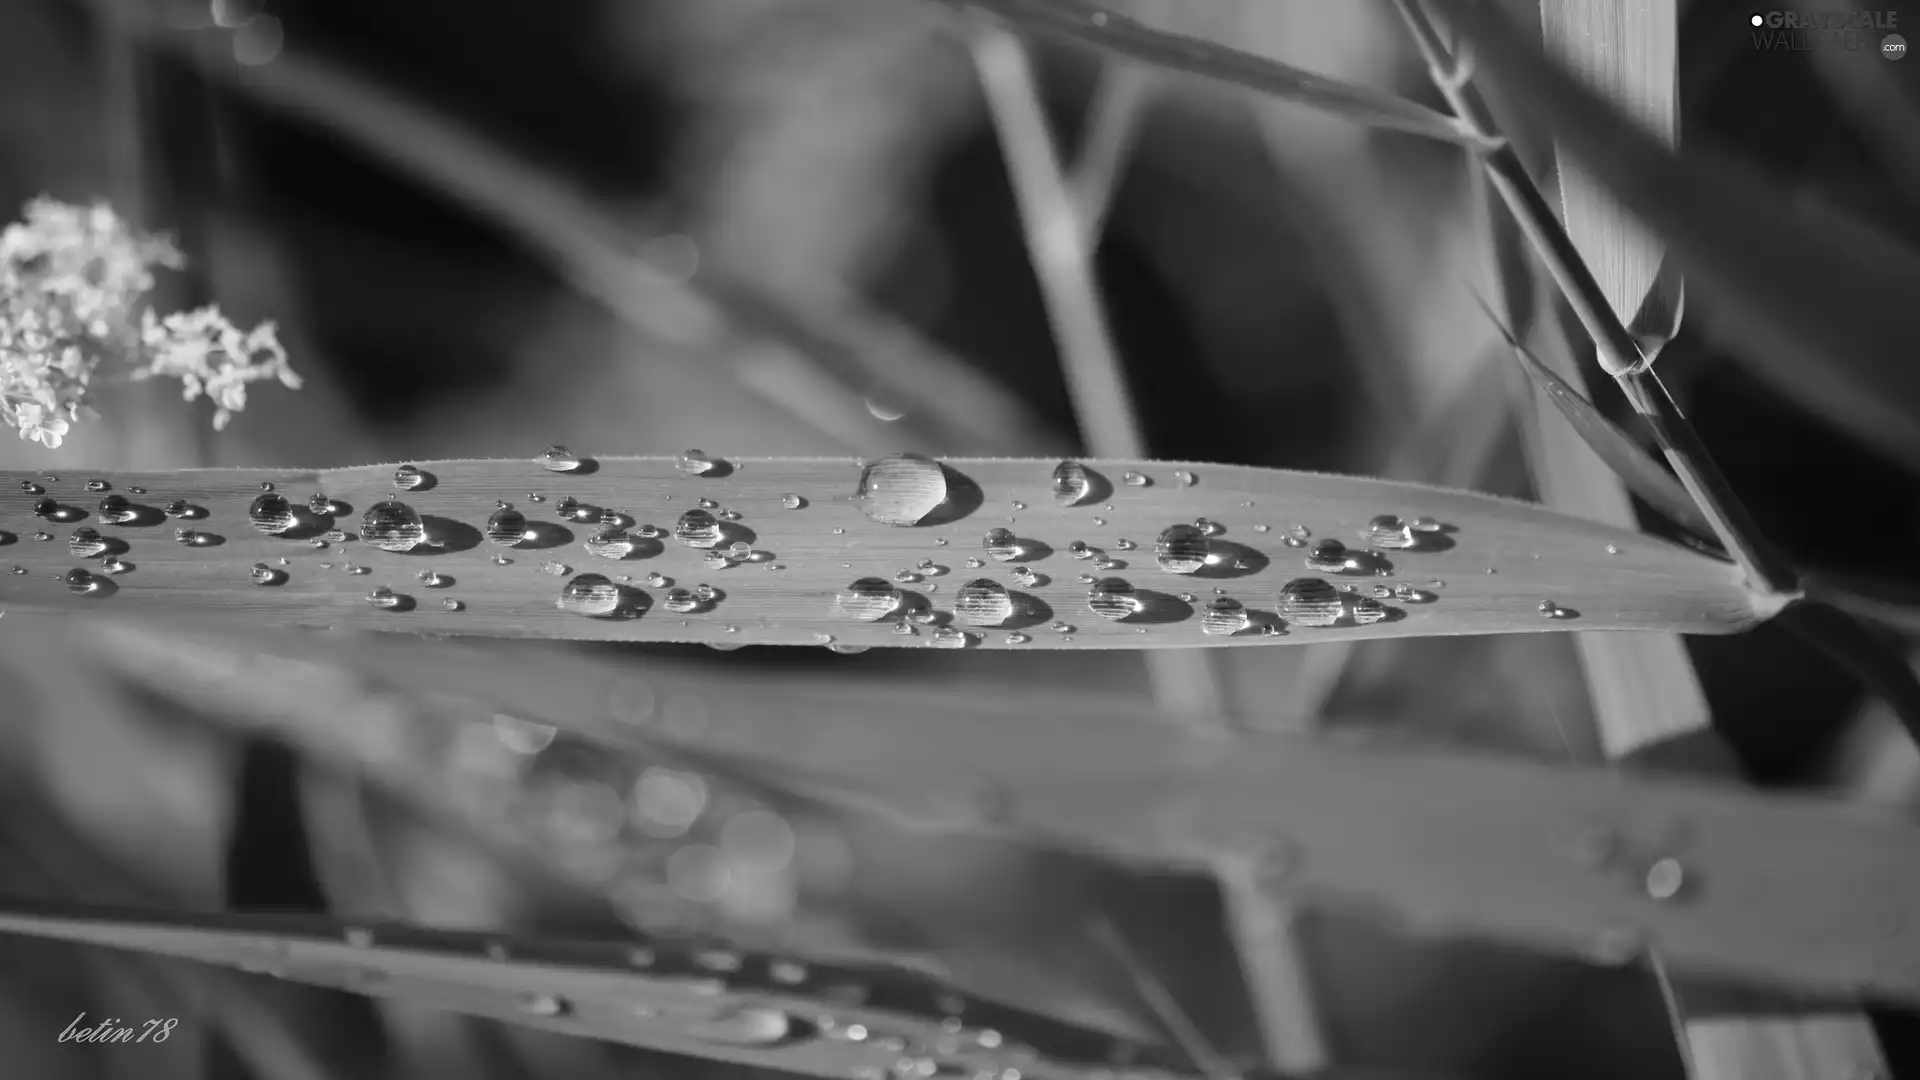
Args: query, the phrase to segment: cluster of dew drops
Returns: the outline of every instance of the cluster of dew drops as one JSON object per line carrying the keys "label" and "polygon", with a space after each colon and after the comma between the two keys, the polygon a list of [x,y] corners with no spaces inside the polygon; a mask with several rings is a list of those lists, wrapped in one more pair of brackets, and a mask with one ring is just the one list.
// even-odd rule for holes
{"label": "cluster of dew drops", "polygon": [[[1409,584],[1335,584],[1324,577],[1296,576],[1283,583],[1269,610],[1251,607],[1216,586],[1201,608],[1199,626],[1205,635],[1280,634],[1288,627],[1366,626],[1399,614],[1385,602],[1430,603],[1438,594]],[[705,498],[681,514],[670,531],[568,496],[551,507],[560,519],[593,527],[583,546],[590,555],[618,561],[667,536],[704,552],[703,565],[718,571],[751,562],[782,570],[772,555],[741,541],[723,543],[739,513]],[[357,540],[386,552],[438,547],[419,512],[398,497],[382,500],[364,511],[358,536],[337,528],[301,529],[352,511],[321,492],[300,505],[264,482],[247,510],[251,527],[273,537],[303,531],[317,550]],[[948,572],[929,557],[891,577],[861,576],[835,594],[834,611],[862,623],[889,621],[898,636],[919,636],[924,626],[934,647],[967,648],[981,638],[950,624],[923,593],[938,592],[938,583],[913,591],[900,588]],[[1293,523],[1279,537],[1309,571],[1334,576],[1390,576],[1387,554],[1425,549],[1448,527],[1424,515],[1408,520],[1390,512],[1369,520],[1356,547]],[[948,470],[938,462],[914,454],[864,461],[854,501],[871,520],[892,526],[921,525],[950,502]],[[1089,569],[1077,575],[1089,615],[1121,623],[1168,607],[1173,597],[1143,591],[1114,573],[1142,545],[1122,537],[1108,551],[1074,538],[1060,550]],[[1150,544],[1157,569],[1183,577],[1230,577],[1243,568],[1241,545],[1220,542],[1224,526],[1205,517],[1166,525]],[[990,577],[975,577],[954,591],[951,617],[970,626],[1010,628],[1002,640],[1012,646],[1033,640],[1022,628],[1048,621],[1049,606]],[[549,558],[538,569],[566,579],[554,602],[564,612],[595,618],[632,617],[640,612],[630,576],[583,572]],[[1014,586],[1033,589],[1053,582],[1028,564],[1052,553],[1051,546],[1000,525],[986,531],[967,569],[1010,563]],[[82,526],[68,537],[72,555],[99,559],[100,574],[77,568],[62,575],[69,589],[85,595],[109,591],[107,577],[131,571],[120,544]],[[526,513],[500,500],[482,528],[495,565],[506,566],[539,532]],[[1063,508],[1087,505],[1107,481],[1078,461],[1061,461],[1049,477],[1052,497]],[[665,589],[660,606],[679,615],[710,612],[725,594],[705,582],[688,588],[655,571],[642,579],[651,588]],[[135,523],[146,510],[100,480],[89,480],[87,491],[102,495],[96,514],[106,524]],[[50,522],[79,521],[86,512],[62,504],[37,483],[22,481],[38,516]],[[725,463],[695,449],[677,456],[676,470],[691,478],[726,472]],[[581,471],[589,462],[556,444],[535,460],[556,475]],[[250,567],[251,582],[268,588],[288,581],[287,558]],[[413,599],[380,584],[363,598],[374,609],[409,610]],[[401,493],[432,485],[433,477],[414,465],[401,465],[391,479]],[[215,535],[184,525],[175,530],[175,541],[191,547],[219,544]],[[206,517],[206,510],[175,498],[164,504],[164,517],[187,520]],[[428,568],[416,575],[423,589],[448,589],[455,580]],[[845,653],[865,650],[823,632],[814,641]],[[1537,609],[1546,618],[1572,618],[1571,612],[1548,600]],[[1149,477],[1129,470],[1120,482],[1131,489],[1152,486]],[[1181,591],[1175,622],[1191,614],[1196,595]],[[781,508],[796,511],[809,503],[797,493],[781,495]],[[1076,628],[1067,621],[1051,621],[1050,630],[1068,642]],[[1182,487],[1198,483],[1196,474],[1182,468],[1171,475]],[[464,611],[465,603],[448,595],[440,603],[447,611]],[[342,568],[350,575],[371,572],[349,557]],[[530,491],[528,501],[545,504],[546,496]],[[1273,526],[1256,523],[1254,533],[1269,533]]]}

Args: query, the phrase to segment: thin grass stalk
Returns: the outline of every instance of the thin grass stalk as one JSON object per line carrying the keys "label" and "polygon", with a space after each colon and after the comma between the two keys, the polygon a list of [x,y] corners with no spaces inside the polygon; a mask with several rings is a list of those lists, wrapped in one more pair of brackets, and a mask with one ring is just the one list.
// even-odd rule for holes
{"label": "thin grass stalk", "polygon": [[1082,232],[1088,239],[1102,236],[1129,159],[1140,132],[1143,111],[1153,96],[1155,77],[1151,70],[1140,65],[1103,64],[1093,95],[1087,129],[1070,177],[1071,197]]}
{"label": "thin grass stalk", "polygon": [[1532,180],[1511,143],[1500,141],[1489,110],[1471,83],[1470,74],[1453,59],[1418,0],[1394,0],[1438,86],[1465,125],[1496,145],[1480,159],[1495,187],[1583,327],[1593,339],[1601,366],[1618,381],[1630,402],[1651,424],[1669,461],[1712,524],[1724,547],[1756,587],[1781,596],[1797,591],[1797,577],[1759,536],[1748,514],[1651,367],[1649,360],[1618,315],[1551,207]]}
{"label": "thin grass stalk", "polygon": [[[1145,454],[1145,445],[1093,267],[1094,236],[1082,224],[1046,119],[1026,48],[1014,34],[1000,27],[981,26],[972,39],[974,55],[1006,157],[1033,262],[1059,346],[1076,415],[1088,447],[1098,454]],[[1246,893],[1228,881],[1228,911],[1271,1059],[1285,1067],[1304,1070],[1322,1069],[1328,1061],[1320,1020],[1309,994],[1304,957],[1290,935],[1264,932],[1250,939],[1243,931],[1243,913],[1268,906],[1256,893]],[[1150,652],[1145,657],[1156,696],[1165,710],[1199,728],[1225,736],[1225,703],[1214,661],[1203,652],[1184,657]]]}

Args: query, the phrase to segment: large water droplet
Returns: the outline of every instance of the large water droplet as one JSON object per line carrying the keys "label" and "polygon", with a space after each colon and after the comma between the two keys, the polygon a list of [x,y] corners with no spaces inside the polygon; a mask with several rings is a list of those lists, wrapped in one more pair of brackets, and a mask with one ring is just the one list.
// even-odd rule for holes
{"label": "large water droplet", "polygon": [[408,552],[426,541],[425,529],[420,515],[408,504],[393,499],[374,504],[363,515],[360,534],[364,541],[387,552]]}
{"label": "large water droplet", "polygon": [[1417,542],[1413,529],[1395,514],[1382,514],[1371,519],[1363,534],[1369,546],[1387,549],[1405,549],[1414,547]]}
{"label": "large water droplet", "polygon": [[710,548],[722,538],[720,524],[710,511],[703,509],[693,509],[682,514],[676,523],[674,536],[682,542],[695,548]]}
{"label": "large water droplet", "polygon": [[582,463],[580,458],[562,445],[551,445],[537,459],[542,468],[555,472],[570,472],[579,468]]}
{"label": "large water droplet", "polygon": [[92,593],[103,587],[88,570],[76,568],[67,572],[62,578],[70,592],[83,595]]}
{"label": "large water droplet", "polygon": [[374,588],[365,598],[369,605],[378,609],[391,610],[399,607],[403,602],[402,598],[386,585],[382,585]]}
{"label": "large water droplet", "polygon": [[917,524],[946,502],[949,492],[944,470],[934,460],[912,455],[897,455],[872,462],[863,469],[855,495],[855,501],[870,519],[887,525],[908,526]]}
{"label": "large water droplet", "polygon": [[295,514],[289,501],[285,496],[275,493],[264,493],[254,499],[248,508],[248,521],[260,532],[268,534],[278,534],[292,528],[296,522]]}
{"label": "large water droplet", "polygon": [[1229,597],[1219,596],[1209,602],[1202,618],[1202,632],[1211,635],[1231,636],[1248,628],[1252,621],[1240,602]]}
{"label": "large water droplet", "polygon": [[1308,569],[1330,573],[1337,573],[1346,569],[1350,560],[1350,555],[1344,544],[1335,539],[1324,539],[1313,543],[1305,558],[1305,564]]}
{"label": "large water droplet", "polygon": [[1098,579],[1089,589],[1086,606],[1095,614],[1102,618],[1110,620],[1123,620],[1139,612],[1143,606],[1131,584],[1123,579],[1115,578]]}
{"label": "large water droplet", "polygon": [[111,494],[102,499],[97,510],[97,515],[101,521],[112,524],[124,523],[137,517],[137,511],[126,497],[116,494]]}
{"label": "large water droplet", "polygon": [[982,578],[965,583],[956,593],[954,603],[956,616],[971,624],[985,626],[998,626],[1013,615],[1013,605],[1010,593],[1005,587],[990,579]]}
{"label": "large water droplet", "polygon": [[591,554],[608,559],[623,559],[635,551],[636,541],[622,528],[603,528],[592,534],[585,543],[585,547]]}
{"label": "large water droplet", "polygon": [[900,607],[903,599],[902,594],[891,582],[879,577],[863,577],[852,582],[836,596],[836,604],[841,613],[865,621],[875,621],[890,615]]}
{"label": "large water droplet", "polygon": [[1286,619],[1304,626],[1325,627],[1336,625],[1344,613],[1340,594],[1329,582],[1318,578],[1295,578],[1281,588],[1279,598],[1279,612]]}
{"label": "large water droplet", "polygon": [[1161,568],[1170,572],[1185,575],[1194,574],[1206,566],[1209,550],[1209,544],[1205,532],[1195,525],[1178,523],[1165,528],[1155,542],[1156,561]]}
{"label": "large water droplet", "polygon": [[676,458],[675,464],[678,471],[689,476],[703,476],[714,470],[718,463],[708,455],[699,449],[690,449],[685,451]]}
{"label": "large water droplet", "polygon": [[519,512],[510,508],[501,508],[493,512],[487,520],[484,530],[486,538],[493,543],[504,546],[513,546],[522,542],[527,536],[527,522],[525,516]]}
{"label": "large water droplet", "polygon": [[572,578],[563,587],[556,603],[560,610],[593,617],[603,617],[617,612],[621,603],[620,588],[603,574],[583,573]]}
{"label": "large water droplet", "polygon": [[72,554],[81,557],[91,557],[101,554],[110,546],[110,542],[104,538],[95,529],[83,527],[75,529],[69,540],[69,547]]}
{"label": "large water droplet", "polygon": [[409,464],[405,464],[396,468],[391,481],[395,487],[405,490],[412,490],[420,487],[426,480],[425,474],[416,466]]}
{"label": "large water droplet", "polygon": [[1145,487],[1151,484],[1151,479],[1142,474],[1130,471],[1123,474],[1122,480],[1124,484],[1130,487]]}
{"label": "large water droplet", "polygon": [[1077,505],[1089,495],[1092,487],[1090,474],[1081,463],[1074,461],[1061,461],[1053,471],[1051,481],[1053,497],[1058,504],[1064,506]]}
{"label": "large water droplet", "polygon": [[983,546],[988,556],[997,561],[1010,561],[1020,557],[1023,551],[1014,533],[1010,530],[1003,527],[994,527],[983,536]]}

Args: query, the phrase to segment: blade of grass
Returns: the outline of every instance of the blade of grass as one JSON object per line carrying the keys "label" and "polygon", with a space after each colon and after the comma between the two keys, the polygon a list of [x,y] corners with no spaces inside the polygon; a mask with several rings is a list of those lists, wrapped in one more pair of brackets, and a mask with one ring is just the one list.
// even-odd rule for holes
{"label": "blade of grass", "polygon": [[1723,156],[1702,153],[1674,156],[1547,57],[1509,20],[1486,6],[1452,4],[1447,9],[1473,43],[1480,70],[1513,87],[1516,102],[1553,127],[1565,152],[1579,158],[1622,204],[1661,237],[1703,301],[1707,331],[1762,377],[1901,463],[1920,468],[1920,368],[1906,361],[1903,344],[1920,336],[1920,314],[1909,301],[1920,289],[1920,256],[1831,206],[1806,203]]}
{"label": "blade of grass", "polygon": [[[983,24],[971,39],[973,54],[1005,154],[1032,261],[1044,295],[1078,421],[1087,447],[1101,456],[1141,457],[1147,453],[1092,263],[1098,237],[1083,224],[1044,113],[1030,60],[1020,39],[1002,28]],[[1297,945],[1285,934],[1263,934],[1250,941],[1234,915],[1259,900],[1245,896],[1240,906],[1229,905],[1230,932],[1241,947],[1244,968],[1271,1062],[1290,1070],[1317,1070],[1326,1066],[1325,1040]],[[1219,676],[1208,653],[1149,653],[1145,656],[1157,700],[1168,716],[1208,725],[1215,734],[1227,733]]]}
{"label": "blade of grass", "polygon": [[1452,119],[1410,100],[1350,85],[1198,38],[1159,31],[1083,0],[940,0],[949,5],[977,10],[1013,25],[1059,35],[1115,55],[1257,91],[1369,125],[1467,145],[1477,145],[1481,140],[1463,131]]}
{"label": "blade of grass", "polygon": [[[1920,866],[1905,855],[1920,838],[1920,824],[1905,815],[1806,795],[1753,793],[1728,783],[1486,758],[1392,743],[1261,734],[1226,743],[1172,727],[1147,710],[1063,699],[1037,707],[932,698],[880,715],[853,702],[863,688],[726,687],[670,663],[589,660],[538,647],[257,631],[243,636],[260,655],[334,659],[375,677],[553,724],[613,744],[645,746],[773,775],[849,805],[877,808],[933,832],[993,832],[1167,870],[1202,869],[1259,852],[1263,884],[1296,905],[1337,904],[1437,934],[1488,936],[1574,955],[1656,946],[1675,971],[1850,998],[1920,1001],[1920,932],[1893,914],[1920,886]],[[611,703],[697,692],[711,706],[699,731],[674,725],[660,708],[626,709]],[[1645,876],[1659,858],[1680,859],[1688,887],[1666,900],[1648,894]],[[235,631],[176,617],[162,621],[167,633],[220,638]],[[994,813],[983,818],[982,785],[995,790]]]}
{"label": "blade of grass", "polygon": [[[1033,584],[1003,580],[1017,609],[995,629],[971,629],[971,646],[1012,649],[1245,647],[1355,638],[1609,629],[1727,634],[1751,627],[1778,609],[1771,599],[1744,590],[1733,567],[1666,542],[1492,496],[1387,481],[1221,465],[1089,460],[1092,481],[1110,502],[1076,509],[1054,502],[1049,462],[1012,459],[901,459],[907,473],[941,473],[948,497],[915,529],[885,525],[863,514],[854,492],[859,473],[842,460],[736,459],[726,480],[687,478],[670,459],[607,458],[568,478],[527,461],[420,461],[430,485],[395,493],[391,466],[314,471],[235,469],[108,473],[60,479],[0,475],[0,528],[10,529],[0,559],[27,572],[0,575],[0,604],[15,613],[67,610],[218,613],[256,625],[348,626],[416,633],[717,643],[912,646],[956,643],[901,619],[900,610],[944,610],[972,575],[963,561],[983,554],[982,533],[1007,521],[987,506],[1008,508]],[[1381,621],[1319,628],[1290,621],[1283,633],[1201,634],[1193,605],[1210,585],[1226,589],[1266,626],[1282,583],[1307,576],[1364,589],[1404,583],[1412,599],[1387,598]],[[661,540],[637,540],[633,559],[601,560],[581,548],[582,537],[530,495],[542,492],[628,513],[669,533]],[[400,494],[441,546],[394,554],[356,540],[311,547],[327,528],[354,527],[369,507]],[[1103,573],[1134,583],[1142,608],[1122,621],[1097,616],[1068,547],[1078,539],[1116,559]],[[263,536],[247,522],[264,482],[298,502],[320,492],[352,508],[342,520],[307,518],[285,536]],[[706,550],[673,539],[676,518],[703,497],[742,518],[717,522],[719,547],[744,542],[761,555],[725,570],[708,567]],[[1187,576],[1157,567],[1151,545],[1165,525],[1202,517],[1228,531],[1210,541],[1210,564]],[[557,609],[566,569],[627,576],[621,618],[590,618]],[[933,574],[903,587],[913,602],[871,622],[840,611],[835,600],[858,577]],[[1382,512],[1435,519],[1440,531],[1411,534],[1420,547],[1368,556],[1359,545],[1371,519]],[[1294,524],[1360,549],[1345,574],[1314,573],[1283,537]],[[132,493],[140,524],[104,525],[87,515],[86,478]],[[481,530],[499,500],[526,510],[532,539],[508,550],[485,543]],[[51,541],[95,525],[129,570],[115,576]],[[711,581],[720,594],[701,611],[664,611],[665,585],[641,587],[651,571],[684,588]],[[41,485],[76,518],[60,524],[35,517],[23,483]],[[175,497],[206,511],[199,518],[163,519],[159,509]],[[389,610],[366,600],[381,585],[402,598]],[[61,575],[83,570],[90,592],[74,593]],[[204,546],[175,543],[175,525],[207,540]],[[259,562],[275,583],[254,585],[249,569]],[[431,588],[416,578],[429,569],[451,579]]]}

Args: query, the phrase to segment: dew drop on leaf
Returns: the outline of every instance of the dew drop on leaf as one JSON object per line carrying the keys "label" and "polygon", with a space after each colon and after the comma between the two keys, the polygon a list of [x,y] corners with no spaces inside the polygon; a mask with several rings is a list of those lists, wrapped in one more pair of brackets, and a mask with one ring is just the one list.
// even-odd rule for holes
{"label": "dew drop on leaf", "polygon": [[254,585],[271,585],[277,580],[278,572],[265,563],[254,563],[250,571],[250,579]]}
{"label": "dew drop on leaf", "polygon": [[941,627],[933,631],[929,641],[933,647],[948,649],[964,649],[972,642],[971,637],[963,631],[950,627]]}
{"label": "dew drop on leaf", "polygon": [[363,515],[360,534],[364,541],[382,550],[393,552],[408,552],[426,541],[425,529],[420,515],[408,504],[394,499],[373,504]]}
{"label": "dew drop on leaf", "polygon": [[58,501],[50,497],[44,497],[36,500],[31,511],[37,516],[49,517],[57,513],[61,509]]}
{"label": "dew drop on leaf", "polygon": [[91,479],[85,482],[85,487],[87,491],[96,493],[108,491],[111,486],[108,481],[101,479]]}
{"label": "dew drop on leaf", "polygon": [[1061,506],[1074,506],[1083,501],[1091,492],[1092,484],[1090,476],[1082,463],[1072,461],[1062,461],[1052,470],[1051,487],[1055,501]]}
{"label": "dew drop on leaf", "polygon": [[1022,548],[1013,532],[1003,527],[994,527],[983,536],[983,546],[987,555],[996,561],[1011,561],[1020,557],[1023,552]]}
{"label": "dew drop on leaf", "polygon": [[955,616],[973,625],[998,626],[1013,615],[1013,606],[1011,595],[1005,587],[989,578],[980,578],[967,583],[960,588],[954,598]]}
{"label": "dew drop on leaf", "polygon": [[542,467],[553,472],[570,472],[579,468],[582,463],[580,458],[565,447],[557,444],[548,447],[537,459]]}
{"label": "dew drop on leaf", "polygon": [[1202,631],[1209,635],[1228,636],[1239,633],[1249,627],[1251,621],[1241,602],[1222,595],[1209,602],[1202,617]]}
{"label": "dew drop on leaf", "polygon": [[115,556],[108,556],[101,562],[101,567],[104,572],[115,575],[124,573],[132,569],[132,564],[127,563]]}
{"label": "dew drop on leaf", "polygon": [[1040,581],[1040,575],[1030,567],[1020,566],[1012,570],[1012,575],[1019,584],[1029,587],[1035,586]]}
{"label": "dew drop on leaf", "polygon": [[892,583],[877,577],[863,577],[851,583],[836,595],[836,604],[840,613],[865,621],[875,621],[892,614],[901,606],[903,596]]}
{"label": "dew drop on leaf", "polygon": [[1156,561],[1160,568],[1176,574],[1191,575],[1205,567],[1209,553],[1209,543],[1203,530],[1195,525],[1178,523],[1165,528],[1155,542]]}
{"label": "dew drop on leaf", "polygon": [[879,523],[896,526],[915,526],[945,503],[949,494],[945,471],[937,461],[914,455],[895,455],[872,462],[863,469],[855,494],[855,501],[868,518]]}
{"label": "dew drop on leaf", "polygon": [[1409,524],[1412,531],[1429,533],[1442,531],[1443,525],[1436,519],[1429,516],[1418,516]]}
{"label": "dew drop on leaf", "polygon": [[1296,578],[1286,583],[1280,591],[1278,608],[1280,614],[1289,621],[1305,626],[1326,627],[1335,625],[1344,613],[1340,594],[1330,583],[1318,578]]}
{"label": "dew drop on leaf", "polygon": [[560,611],[601,618],[614,613],[620,608],[622,598],[619,587],[605,576],[595,573],[584,573],[574,577],[564,585],[557,601]]}
{"label": "dew drop on leaf", "polygon": [[554,576],[564,576],[571,573],[571,567],[554,560],[545,560],[539,568],[542,573]]}
{"label": "dew drop on leaf", "polygon": [[781,506],[785,509],[792,510],[801,508],[804,504],[802,497],[794,493],[787,493],[782,495],[780,500]]}
{"label": "dew drop on leaf", "polygon": [[1122,480],[1126,486],[1138,488],[1148,486],[1151,482],[1149,478],[1142,474],[1130,471],[1123,474]]}
{"label": "dew drop on leaf", "polygon": [[254,499],[248,508],[248,520],[260,532],[271,535],[278,534],[292,528],[296,521],[295,513],[290,503],[284,496],[274,493],[264,493]]}
{"label": "dew drop on leaf", "polygon": [[657,571],[651,572],[644,579],[645,584],[653,588],[662,588],[668,586],[672,580]]}
{"label": "dew drop on leaf", "polygon": [[686,613],[694,611],[700,607],[700,603],[694,596],[692,592],[684,588],[673,588],[666,593],[661,602],[666,611],[678,613]]}
{"label": "dew drop on leaf", "polygon": [[676,457],[675,466],[678,471],[689,476],[703,476],[714,470],[717,464],[715,460],[699,449],[688,449]]}
{"label": "dew drop on leaf", "polygon": [[1063,622],[1056,622],[1051,625],[1050,629],[1054,632],[1062,634],[1069,634],[1074,632],[1075,628],[1073,625]]}
{"label": "dew drop on leaf", "polygon": [[736,564],[726,553],[715,550],[708,550],[703,557],[703,565],[709,570],[722,570],[731,568]]}
{"label": "dew drop on leaf", "polygon": [[1405,549],[1413,547],[1417,542],[1412,528],[1396,515],[1384,514],[1371,519],[1362,535],[1370,546],[1387,549]]}
{"label": "dew drop on leaf", "polygon": [[1315,542],[1309,550],[1304,562],[1308,569],[1330,573],[1338,573],[1347,568],[1350,558],[1348,550],[1340,541],[1328,538]]}
{"label": "dew drop on leaf", "polygon": [[1084,560],[1092,558],[1096,553],[1096,549],[1089,545],[1085,541],[1076,539],[1070,542],[1065,549],[1067,554],[1072,558],[1078,560]]}
{"label": "dew drop on leaf", "polygon": [[703,509],[693,509],[682,514],[676,523],[674,535],[681,542],[695,548],[710,548],[722,538],[720,524],[710,511]]}
{"label": "dew drop on leaf", "polygon": [[1378,600],[1371,597],[1362,596],[1355,599],[1352,604],[1351,615],[1354,622],[1359,625],[1369,625],[1383,620],[1389,612]]}
{"label": "dew drop on leaf", "polygon": [[323,534],[320,538],[330,543],[345,543],[353,538],[342,530],[334,529]]}
{"label": "dew drop on leaf", "polygon": [[112,524],[124,523],[137,517],[137,511],[126,497],[116,494],[110,494],[101,500],[97,510],[97,515],[101,521]]}
{"label": "dew drop on leaf", "polygon": [[465,604],[461,601],[453,598],[447,598],[442,601],[443,608],[448,611],[458,611],[463,610]]}
{"label": "dew drop on leaf", "polygon": [[109,542],[94,529],[84,527],[75,529],[69,539],[69,548],[72,554],[79,557],[90,557],[102,554],[109,546]]}
{"label": "dew drop on leaf", "polygon": [[1131,551],[1137,549],[1137,544],[1130,539],[1122,538],[1118,538],[1114,545],[1116,550],[1125,551]]}
{"label": "dew drop on leaf", "polygon": [[603,528],[593,533],[585,543],[586,550],[593,555],[610,559],[623,559],[632,553],[637,545],[624,529],[616,528]]}
{"label": "dew drop on leaf", "polygon": [[101,587],[88,570],[76,568],[67,572],[63,579],[70,592],[83,595],[93,593]]}
{"label": "dew drop on leaf", "polygon": [[20,480],[20,487],[23,492],[33,495],[42,495],[46,492],[44,487],[29,480]]}
{"label": "dew drop on leaf", "polygon": [[1101,618],[1114,621],[1123,620],[1139,612],[1143,606],[1131,584],[1123,579],[1107,578],[1096,581],[1089,589],[1087,597],[1087,608]]}
{"label": "dew drop on leaf", "polygon": [[719,590],[706,583],[700,583],[695,586],[693,591],[696,599],[703,603],[710,603],[722,597]]}
{"label": "dew drop on leaf", "polygon": [[1007,634],[1003,640],[1006,644],[1013,645],[1018,645],[1027,643],[1031,641],[1031,637],[1025,633],[1015,632]]}
{"label": "dew drop on leaf", "polygon": [[395,487],[405,490],[412,490],[421,486],[425,479],[424,473],[416,466],[409,464],[405,464],[396,468],[391,481]]}
{"label": "dew drop on leaf", "polygon": [[400,596],[387,586],[383,585],[374,588],[365,598],[367,603],[371,606],[378,609],[389,610],[399,607],[402,601]]}
{"label": "dew drop on leaf", "polygon": [[527,534],[527,522],[523,514],[510,508],[502,508],[494,511],[485,522],[484,534],[489,541],[498,545],[511,547],[522,542]]}
{"label": "dew drop on leaf", "polygon": [[440,588],[452,584],[452,579],[436,570],[428,568],[421,571],[416,575],[418,581],[426,588]]}
{"label": "dew drop on leaf", "polygon": [[1182,486],[1193,486],[1197,481],[1197,477],[1190,471],[1184,470],[1177,470],[1172,474],[1175,480]]}

